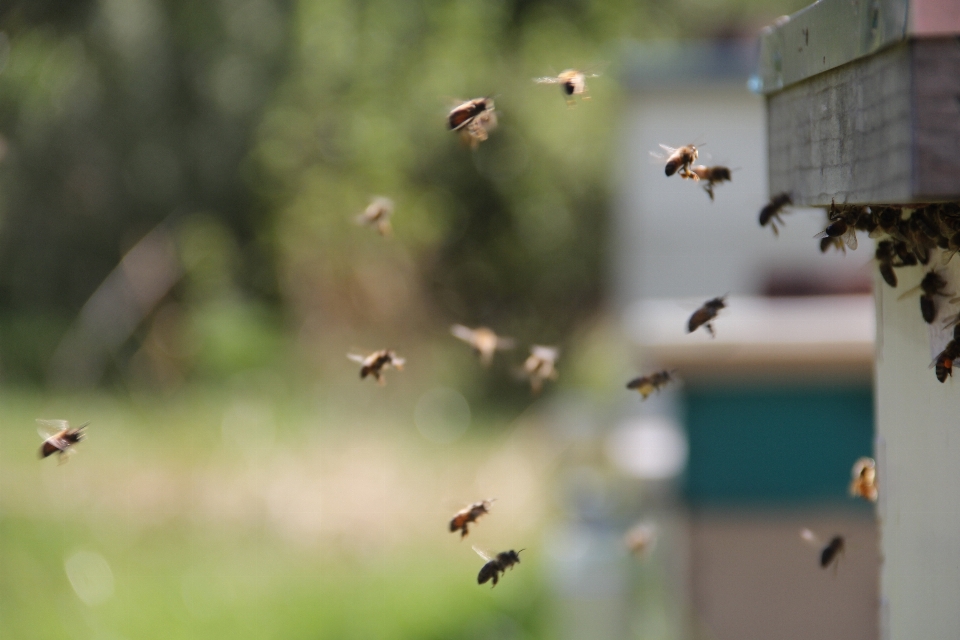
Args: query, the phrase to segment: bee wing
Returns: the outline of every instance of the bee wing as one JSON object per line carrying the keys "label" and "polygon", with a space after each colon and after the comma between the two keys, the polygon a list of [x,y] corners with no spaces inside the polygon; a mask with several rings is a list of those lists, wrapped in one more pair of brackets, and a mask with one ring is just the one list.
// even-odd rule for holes
{"label": "bee wing", "polygon": [[69,422],[66,420],[50,420],[36,419],[37,430],[41,438],[45,440],[55,436],[69,427]]}
{"label": "bee wing", "polygon": [[918,285],[905,292],[899,296],[898,295],[898,300],[902,300],[910,295],[915,293],[921,290],[922,286],[923,285],[919,284]]}
{"label": "bee wing", "polygon": [[847,247],[852,250],[857,250],[858,242],[856,234],[856,230],[851,226],[845,234],[843,234],[843,240]]}
{"label": "bee wing", "polygon": [[364,364],[366,358],[365,356],[353,353],[348,353],[347,355],[348,359],[359,363]]}
{"label": "bee wing", "polygon": [[391,361],[392,366],[401,371],[406,362],[405,358],[397,357],[393,357]]}
{"label": "bee wing", "polygon": [[556,84],[560,82],[560,79],[557,77],[539,77],[533,79],[534,82],[540,84]]}
{"label": "bee wing", "polygon": [[472,548],[480,557],[484,559],[484,561],[488,562],[492,560],[492,556],[488,553],[475,545],[473,545]]}
{"label": "bee wing", "polygon": [[670,147],[661,143],[658,146],[669,154],[672,154],[677,151],[677,148]]}
{"label": "bee wing", "polygon": [[552,362],[557,360],[559,356],[559,349],[555,347],[536,345],[531,346],[531,354],[543,360],[550,361]]}
{"label": "bee wing", "polygon": [[808,528],[805,528],[800,531],[800,536],[803,541],[814,546],[818,546],[822,544],[822,542],[818,536]]}
{"label": "bee wing", "polygon": [[457,338],[469,343],[472,343],[474,338],[474,332],[467,327],[459,324],[455,324],[450,327],[451,334]]}

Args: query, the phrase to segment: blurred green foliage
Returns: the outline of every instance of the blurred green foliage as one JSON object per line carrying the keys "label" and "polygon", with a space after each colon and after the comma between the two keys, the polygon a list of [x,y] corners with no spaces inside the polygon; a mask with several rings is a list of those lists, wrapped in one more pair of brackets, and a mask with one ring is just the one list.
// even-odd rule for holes
{"label": "blurred green foliage", "polygon": [[[162,220],[177,228],[186,278],[151,310],[125,347],[111,354],[111,374],[129,377],[133,359],[147,347],[157,316],[165,316],[163,330],[184,344],[235,311],[239,314],[218,339],[236,344],[181,350],[171,357],[154,354],[154,369],[175,368],[183,375],[220,375],[259,361],[278,331],[301,339],[347,326],[392,337],[441,330],[451,321],[489,324],[526,342],[562,342],[601,305],[612,165],[622,105],[618,65],[624,47],[635,39],[749,34],[775,14],[797,6],[771,6],[758,0],[651,2],[564,0],[440,0],[433,2],[310,0],[11,0],[0,6],[0,150],[0,374],[8,380],[44,378],[60,336],[126,251]],[[445,129],[445,112],[459,99],[495,96],[501,126],[474,152]],[[593,99],[568,108],[556,86],[537,86],[530,80],[570,67],[603,71],[589,86]],[[395,237],[386,240],[350,221],[376,193],[396,200]],[[39,319],[36,337],[20,339],[23,317]],[[250,337],[259,327],[268,334],[263,340]]]}

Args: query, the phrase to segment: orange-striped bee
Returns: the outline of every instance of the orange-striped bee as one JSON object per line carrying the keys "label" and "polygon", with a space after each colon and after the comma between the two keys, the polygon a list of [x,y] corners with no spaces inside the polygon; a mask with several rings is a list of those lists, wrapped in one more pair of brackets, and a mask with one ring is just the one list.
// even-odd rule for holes
{"label": "orange-striped bee", "polygon": [[534,394],[539,394],[545,380],[555,380],[559,376],[555,365],[559,355],[559,349],[555,347],[549,347],[537,345],[532,345],[530,354],[523,365],[524,374],[530,379],[531,389]]}
{"label": "orange-striped bee", "polygon": [[54,453],[58,454],[60,464],[64,463],[73,452],[73,446],[85,438],[84,429],[88,426],[89,422],[73,429],[66,420],[47,420],[37,419],[38,432],[44,441],[39,451],[39,455],[41,459],[48,457]]}
{"label": "orange-striped bee", "polygon": [[728,167],[722,166],[716,166],[708,167],[701,164],[691,167],[685,178],[691,178],[695,177],[701,181],[707,183],[702,185],[712,201],[714,200],[714,185],[727,181],[731,181],[731,171]]}
{"label": "orange-striped bee", "polygon": [[578,96],[585,100],[590,99],[586,94],[587,92],[586,79],[591,78],[598,77],[600,74],[592,73],[587,73],[574,69],[568,69],[553,77],[545,77],[535,78],[534,82],[541,84],[560,84],[561,88],[567,99],[568,106],[575,104],[573,97]]}
{"label": "orange-striped bee", "polygon": [[[668,154],[665,161],[665,174],[669,177],[676,173],[683,178],[688,178],[699,181],[700,177],[690,171],[690,166],[698,159],[698,151],[696,146],[692,144],[677,148],[673,148],[663,144],[658,145]],[[659,157],[656,153],[652,155]]]}
{"label": "orange-striped bee", "polygon": [[861,497],[872,502],[877,502],[878,490],[876,482],[876,465],[875,460],[869,457],[861,457],[855,463],[852,469],[852,481],[850,487],[850,492],[853,497]]}
{"label": "orange-striped bee", "polygon": [[725,306],[725,296],[721,296],[707,301],[690,316],[688,323],[687,332],[691,333],[701,326],[705,326],[711,337],[715,337],[715,332],[712,325],[712,321]]}
{"label": "orange-striped bee", "polygon": [[495,499],[492,499],[474,503],[457,512],[448,525],[451,532],[461,531],[461,539],[468,535],[468,524],[477,522],[480,517],[489,513],[489,508]]}
{"label": "orange-striped bee", "polygon": [[449,130],[459,132],[462,141],[475,149],[479,143],[487,139],[489,131],[496,127],[497,121],[493,98],[482,97],[465,102],[453,108],[447,116]]}
{"label": "orange-striped bee", "polygon": [[390,350],[380,350],[365,356],[358,354],[348,354],[347,357],[352,360],[361,364],[360,378],[363,379],[370,375],[374,377],[381,386],[385,385],[385,380],[382,375],[382,371],[391,367],[402,371],[406,359],[398,357],[394,351]]}
{"label": "orange-striped bee", "polygon": [[492,330],[486,327],[479,327],[475,329],[471,329],[462,325],[456,324],[451,327],[452,335],[468,343],[479,357],[483,366],[487,367],[491,365],[495,351],[512,349],[516,343],[510,338],[500,337]]}
{"label": "orange-striped bee", "polygon": [[394,209],[394,204],[389,198],[383,197],[375,197],[363,212],[355,218],[356,223],[362,225],[375,227],[382,236],[390,235],[391,227],[390,218]]}
{"label": "orange-striped bee", "polygon": [[512,550],[498,553],[494,558],[490,556],[474,545],[473,550],[486,561],[478,575],[478,584],[483,584],[492,579],[492,587],[495,587],[498,582],[499,574],[503,573],[514,565],[520,563],[519,553],[525,549],[517,551]]}
{"label": "orange-striped bee", "polygon": [[644,400],[655,391],[657,392],[672,380],[671,373],[665,370],[664,371],[656,372],[650,375],[638,377],[627,383],[626,388],[638,391]]}

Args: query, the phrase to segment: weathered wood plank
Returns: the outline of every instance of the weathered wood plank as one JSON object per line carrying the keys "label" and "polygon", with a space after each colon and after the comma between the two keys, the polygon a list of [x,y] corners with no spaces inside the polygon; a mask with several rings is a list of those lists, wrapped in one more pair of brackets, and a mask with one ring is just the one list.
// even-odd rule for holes
{"label": "weathered wood plank", "polygon": [[847,203],[880,204],[960,200],[960,43],[954,38],[934,38],[904,43],[810,78],[768,96],[769,193],[790,192],[798,205],[827,206],[832,199]]}

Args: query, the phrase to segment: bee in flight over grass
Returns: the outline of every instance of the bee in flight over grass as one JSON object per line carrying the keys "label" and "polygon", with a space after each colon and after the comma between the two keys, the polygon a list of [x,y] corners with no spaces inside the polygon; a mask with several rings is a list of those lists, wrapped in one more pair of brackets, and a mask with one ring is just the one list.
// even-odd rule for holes
{"label": "bee in flight over grass", "polygon": [[556,380],[559,374],[556,368],[556,362],[559,356],[559,349],[555,347],[532,345],[530,354],[523,365],[523,375],[530,379],[531,391],[535,394],[539,394],[545,380]]}
{"label": "bee in flight over grass", "polygon": [[495,557],[492,557],[474,545],[473,550],[483,558],[486,562],[481,569],[477,577],[478,584],[483,584],[492,579],[492,588],[497,585],[499,578],[499,574],[505,574],[506,569],[511,568],[515,564],[520,563],[519,553],[525,549],[517,551],[512,550],[498,553]]}
{"label": "bee in flight over grass", "polygon": [[644,400],[654,392],[658,392],[672,380],[671,372],[664,370],[665,371],[656,372],[647,376],[638,377],[627,383],[626,388],[631,390],[635,390],[639,392]]}
{"label": "bee in flight over grass", "polygon": [[393,201],[385,197],[375,197],[362,213],[355,218],[355,222],[361,225],[375,227],[381,236],[389,236],[392,230],[390,219],[393,213],[394,207]]}
{"label": "bee in flight over grass", "polygon": [[476,523],[481,516],[488,514],[491,503],[496,499],[491,499],[474,503],[457,512],[448,525],[451,532],[461,531],[461,539],[468,535],[468,525],[471,523]]}
{"label": "bee in flight over grass", "polygon": [[464,102],[456,106],[447,114],[448,129],[458,132],[463,142],[472,148],[476,148],[479,143],[488,139],[489,132],[498,125],[493,98],[483,97]]}
{"label": "bee in flight over grass", "polygon": [[44,441],[39,451],[39,455],[41,459],[48,457],[56,453],[60,464],[64,463],[74,451],[73,446],[85,438],[85,430],[89,422],[83,424],[75,428],[70,427],[69,422],[65,420],[50,420],[36,419],[38,432]]}
{"label": "bee in flight over grass", "polygon": [[401,372],[405,363],[405,359],[397,356],[395,352],[391,350],[380,350],[365,356],[358,354],[348,354],[347,357],[356,362],[361,364],[360,377],[362,380],[369,375],[374,377],[381,386],[385,385],[385,380],[383,376],[383,370],[393,367]]}
{"label": "bee in flight over grass", "polygon": [[506,350],[514,348],[515,344],[513,339],[499,336],[492,330],[486,327],[479,327],[474,330],[462,325],[456,324],[451,327],[452,335],[470,345],[479,358],[484,367],[489,367],[492,363],[494,355],[497,350]]}
{"label": "bee in flight over grass", "polygon": [[590,73],[573,69],[568,69],[555,76],[551,76],[534,78],[534,82],[541,84],[559,84],[563,93],[566,97],[567,104],[571,106],[575,104],[575,96],[579,96],[582,100],[588,100],[586,78],[592,78],[599,77],[599,73]]}

